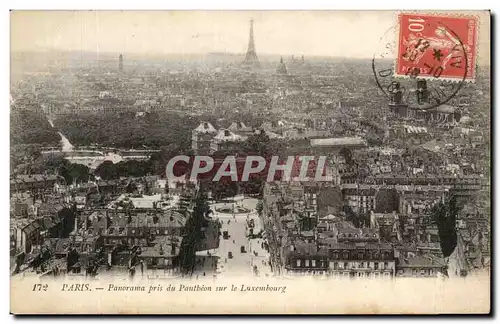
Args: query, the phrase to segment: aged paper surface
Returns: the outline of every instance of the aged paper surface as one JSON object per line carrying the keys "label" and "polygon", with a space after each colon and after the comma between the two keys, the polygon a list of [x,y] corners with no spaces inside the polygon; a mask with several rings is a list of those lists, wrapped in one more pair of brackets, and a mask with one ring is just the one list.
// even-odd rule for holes
{"label": "aged paper surface", "polygon": [[414,11],[11,11],[11,138],[10,215],[11,313],[16,314],[485,314],[490,312],[491,229],[490,224],[490,11]]}

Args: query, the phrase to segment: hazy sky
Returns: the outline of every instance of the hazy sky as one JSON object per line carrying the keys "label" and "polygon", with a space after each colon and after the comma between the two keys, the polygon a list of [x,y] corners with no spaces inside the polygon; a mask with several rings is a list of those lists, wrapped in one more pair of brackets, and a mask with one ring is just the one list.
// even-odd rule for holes
{"label": "hazy sky", "polygon": [[[248,44],[249,20],[254,19],[255,39],[257,53],[320,55],[366,58],[372,57],[381,37],[390,27],[395,25],[395,13],[385,11],[226,11],[26,11],[11,12],[11,51],[28,50],[59,49],[127,53],[195,53],[218,52],[245,53]],[[489,16],[481,14],[480,45],[480,53],[489,59]]]}

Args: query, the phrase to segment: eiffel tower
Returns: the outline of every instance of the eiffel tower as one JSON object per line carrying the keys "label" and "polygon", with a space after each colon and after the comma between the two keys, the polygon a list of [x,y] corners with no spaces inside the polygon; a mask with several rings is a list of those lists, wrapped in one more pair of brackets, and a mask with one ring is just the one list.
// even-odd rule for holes
{"label": "eiffel tower", "polygon": [[257,68],[260,67],[260,63],[257,56],[255,48],[254,38],[253,27],[253,20],[250,20],[250,27],[249,42],[247,51],[245,59],[243,63],[244,66],[249,67]]}

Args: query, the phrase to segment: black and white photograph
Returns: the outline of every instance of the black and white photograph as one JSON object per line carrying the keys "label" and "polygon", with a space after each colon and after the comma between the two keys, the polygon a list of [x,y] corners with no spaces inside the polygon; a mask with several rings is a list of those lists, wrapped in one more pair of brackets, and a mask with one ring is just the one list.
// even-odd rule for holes
{"label": "black and white photograph", "polygon": [[491,114],[490,11],[437,11],[415,10],[389,11],[269,11],[11,10],[10,15],[10,283],[11,314],[489,314],[490,306],[491,230]]}

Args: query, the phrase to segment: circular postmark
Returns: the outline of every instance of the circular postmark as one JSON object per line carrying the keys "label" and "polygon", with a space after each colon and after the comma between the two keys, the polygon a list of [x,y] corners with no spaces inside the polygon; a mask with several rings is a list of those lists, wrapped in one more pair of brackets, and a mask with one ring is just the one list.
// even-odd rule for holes
{"label": "circular postmark", "polygon": [[[407,105],[408,109],[417,110],[429,110],[450,102],[459,92],[470,73],[470,68],[467,45],[464,45],[460,36],[446,24],[438,19],[430,20],[424,20],[418,17],[408,19],[410,23],[405,26],[400,25],[391,27],[381,38],[379,42],[379,48],[374,54],[372,62],[372,68],[376,83],[383,93],[389,99],[389,103]],[[404,32],[403,28],[407,28],[407,33]]]}

